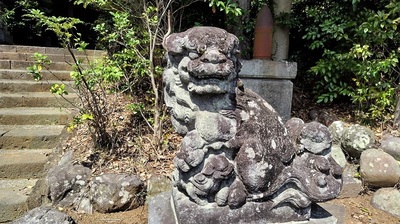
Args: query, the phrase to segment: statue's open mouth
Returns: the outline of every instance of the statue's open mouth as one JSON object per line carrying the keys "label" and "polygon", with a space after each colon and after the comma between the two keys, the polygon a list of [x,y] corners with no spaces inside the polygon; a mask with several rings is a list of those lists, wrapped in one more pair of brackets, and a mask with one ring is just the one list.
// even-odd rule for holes
{"label": "statue's open mouth", "polygon": [[198,61],[192,61],[188,63],[188,70],[190,75],[195,78],[200,79],[222,79],[220,80],[227,79],[234,71],[234,66],[232,61],[227,61],[223,63],[202,63]]}
{"label": "statue's open mouth", "polygon": [[229,85],[232,79],[232,74],[235,74],[233,62],[231,61],[226,61],[223,63],[204,63],[199,60],[195,60],[188,63],[188,70],[190,77],[190,82],[188,86],[188,90],[193,93],[200,94],[223,94],[229,92],[232,85]]}

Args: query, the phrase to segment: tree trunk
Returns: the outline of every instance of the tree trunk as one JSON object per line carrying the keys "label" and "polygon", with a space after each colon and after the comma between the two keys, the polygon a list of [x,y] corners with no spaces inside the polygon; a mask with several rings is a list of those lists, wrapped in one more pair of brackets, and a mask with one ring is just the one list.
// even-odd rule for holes
{"label": "tree trunk", "polygon": [[[273,36],[273,45],[272,56],[273,60],[279,61],[282,60],[287,60],[288,58],[289,44],[289,28],[280,26],[276,24],[275,23],[274,28],[275,30]],[[279,16],[282,13],[290,13],[292,4],[292,0],[274,0],[273,11],[275,17]]]}

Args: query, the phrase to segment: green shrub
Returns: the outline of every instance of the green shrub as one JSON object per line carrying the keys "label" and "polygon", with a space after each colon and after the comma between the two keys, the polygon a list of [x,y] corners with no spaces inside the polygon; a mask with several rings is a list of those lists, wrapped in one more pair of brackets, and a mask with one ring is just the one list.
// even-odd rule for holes
{"label": "green shrub", "polygon": [[340,2],[336,1],[324,0],[312,5],[309,1],[295,1],[295,3],[303,6],[303,13],[297,16],[301,17],[300,21],[307,21],[311,24],[304,24],[300,26],[304,33],[303,37],[308,43],[308,49],[304,50],[303,54],[314,54],[311,52],[324,52],[309,71],[318,77],[314,91],[317,96],[317,102],[323,103],[331,102],[339,98],[347,98],[359,108],[358,114],[363,121],[373,124],[378,124],[388,119],[393,112],[396,104],[395,92],[398,87],[400,68],[398,59],[400,55],[400,39],[398,26],[400,21],[400,2],[396,0],[389,0],[377,2],[371,1],[356,1],[358,0]]}

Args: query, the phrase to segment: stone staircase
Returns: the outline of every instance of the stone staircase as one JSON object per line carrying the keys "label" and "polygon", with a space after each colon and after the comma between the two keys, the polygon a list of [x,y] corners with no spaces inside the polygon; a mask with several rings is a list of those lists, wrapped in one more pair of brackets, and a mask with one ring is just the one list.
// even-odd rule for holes
{"label": "stone staircase", "polygon": [[[7,45],[0,45],[0,223],[10,222],[27,211],[26,201],[37,179],[45,175],[44,166],[53,150],[59,143],[61,135],[71,116],[70,104],[65,100],[50,93],[50,86],[54,83],[60,83],[60,79],[67,84],[73,84],[70,80],[70,75],[72,58],[66,50],[59,48],[53,48]],[[52,62],[50,66],[50,71],[43,71],[43,81],[34,81],[32,76],[26,72],[26,68],[34,63],[32,55],[37,52],[47,55]],[[99,51],[86,51],[89,58],[98,57],[103,53]],[[78,98],[73,94],[67,94],[68,100],[74,101]],[[78,57],[85,58],[82,54],[77,53]]]}

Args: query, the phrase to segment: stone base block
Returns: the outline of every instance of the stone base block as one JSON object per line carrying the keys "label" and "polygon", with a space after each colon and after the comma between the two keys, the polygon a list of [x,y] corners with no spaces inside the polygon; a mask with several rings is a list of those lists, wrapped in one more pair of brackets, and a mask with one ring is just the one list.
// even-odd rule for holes
{"label": "stone base block", "polygon": [[361,180],[355,177],[358,172],[358,170],[357,172],[358,167],[353,165],[348,165],[344,170],[342,177],[343,182],[342,189],[338,197],[339,198],[354,198],[358,196],[363,189],[363,185]]}
{"label": "stone base block", "polygon": [[291,113],[292,98],[293,90],[293,83],[289,80],[265,79],[261,79],[245,77],[241,77],[242,82],[243,82],[245,87],[250,89],[259,95],[264,99],[277,111],[284,121],[289,120]]}
{"label": "stone base block", "polygon": [[308,220],[310,217],[311,211],[311,207],[304,209],[298,210],[288,206],[282,206],[275,209],[270,209],[272,202],[248,202],[240,208],[234,209],[229,208],[228,206],[220,207],[215,203],[211,203],[205,206],[200,206],[193,202],[185,195],[174,188],[173,191],[173,201],[177,218],[180,224],[209,223],[217,224],[230,223],[238,223],[242,224],[249,223],[255,224],[268,223],[278,223],[283,220],[299,221]]}
{"label": "stone base block", "polygon": [[[280,223],[301,224],[318,224],[322,223],[327,224],[335,224],[339,223],[337,218],[331,215],[331,213],[324,209],[326,206],[321,207],[315,203],[311,208],[311,215],[306,221],[301,221],[283,222],[287,217],[283,213],[281,218],[276,220],[269,220],[268,213],[271,211],[265,211],[261,205],[259,207],[252,205],[238,209],[233,209],[208,206],[201,206],[201,209],[182,194],[183,193],[177,192],[184,197],[178,205],[172,201],[172,191],[166,191],[149,199],[148,203],[149,213],[149,224],[188,224],[208,224],[206,223],[225,224],[235,223],[242,224]],[[244,216],[251,213],[254,216]],[[344,217],[345,213],[340,215]]]}

